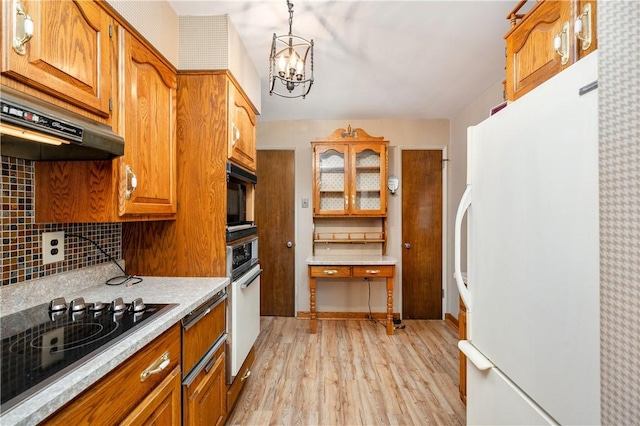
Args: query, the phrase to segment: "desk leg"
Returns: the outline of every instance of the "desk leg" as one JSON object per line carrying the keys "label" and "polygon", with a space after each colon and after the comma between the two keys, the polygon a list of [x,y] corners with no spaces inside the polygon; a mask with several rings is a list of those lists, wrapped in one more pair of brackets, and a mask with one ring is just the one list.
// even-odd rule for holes
{"label": "desk leg", "polygon": [[394,335],[393,310],[393,277],[388,277],[387,280],[387,323],[386,325],[387,335]]}
{"label": "desk leg", "polygon": [[316,331],[317,322],[316,315],[316,278],[310,276],[309,280],[310,296],[310,333],[315,335]]}

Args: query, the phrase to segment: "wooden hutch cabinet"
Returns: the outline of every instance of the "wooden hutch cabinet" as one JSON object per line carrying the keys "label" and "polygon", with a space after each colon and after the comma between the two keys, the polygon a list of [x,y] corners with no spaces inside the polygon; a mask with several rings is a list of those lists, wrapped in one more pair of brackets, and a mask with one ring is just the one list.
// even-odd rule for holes
{"label": "wooden hutch cabinet", "polygon": [[387,177],[387,153],[388,141],[384,141],[382,137],[372,137],[361,129],[352,130],[349,126],[349,130],[339,129],[327,138],[320,138],[312,142],[313,154],[313,173],[314,177],[313,188],[313,217],[358,216],[365,217],[369,216],[382,217],[387,215],[386,183]]}
{"label": "wooden hutch cabinet", "polygon": [[519,10],[528,2],[521,0],[507,16],[513,27],[505,36],[506,44],[506,70],[505,93],[506,100],[512,101],[517,99],[597,48],[596,29],[596,0],[544,0],[536,2],[526,14],[518,14]]}

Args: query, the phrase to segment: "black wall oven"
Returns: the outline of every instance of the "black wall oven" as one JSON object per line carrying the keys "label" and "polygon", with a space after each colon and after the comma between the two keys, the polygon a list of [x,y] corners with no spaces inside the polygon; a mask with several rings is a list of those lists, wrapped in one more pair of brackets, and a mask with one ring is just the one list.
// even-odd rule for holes
{"label": "black wall oven", "polygon": [[253,218],[252,206],[253,204],[253,190],[257,182],[257,176],[246,170],[231,163],[227,163],[227,198],[226,241],[230,242],[238,240],[242,238],[257,234],[257,230]]}

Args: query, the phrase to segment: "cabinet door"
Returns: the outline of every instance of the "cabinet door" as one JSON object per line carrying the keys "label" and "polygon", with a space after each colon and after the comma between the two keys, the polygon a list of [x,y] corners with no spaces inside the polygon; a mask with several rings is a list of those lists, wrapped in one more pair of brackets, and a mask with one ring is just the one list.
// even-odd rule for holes
{"label": "cabinet door", "polygon": [[180,368],[176,367],[151,394],[146,397],[122,422],[120,426],[155,425],[159,426],[170,425],[180,425],[181,417],[181,395]]}
{"label": "cabinet door", "polygon": [[362,216],[386,214],[386,175],[386,145],[371,143],[373,144],[355,144],[351,146],[351,169],[349,210],[349,214]]}
{"label": "cabinet door", "polygon": [[228,158],[237,164],[255,172],[256,168],[256,117],[250,104],[236,88],[230,80],[228,83],[228,109],[229,107],[228,130],[229,139],[228,144]]}
{"label": "cabinet door", "polygon": [[21,0],[24,10],[33,20],[33,37],[24,46],[24,55],[19,54],[12,46],[13,34],[13,22],[18,21],[16,30],[19,35],[23,34],[22,18],[14,19],[19,0],[3,1],[4,30],[2,73],[12,78],[103,117],[110,117],[109,103],[111,92],[111,63],[112,65],[110,30],[112,19],[102,8],[92,1],[77,1],[63,0],[55,1]]}
{"label": "cabinet door", "polygon": [[[528,14],[506,37],[507,58],[506,65],[506,92],[507,100],[515,100],[570,65],[574,60],[572,33],[573,34],[571,10],[571,1],[544,1],[537,3]],[[554,47],[554,40],[559,34],[562,41],[561,49],[566,50],[568,56],[565,63]]]}
{"label": "cabinet door", "polygon": [[176,214],[176,95],[177,83],[176,74],[158,58],[155,54],[130,34],[120,28],[119,32],[120,52],[120,72],[124,75],[120,87],[121,99],[124,104],[120,118],[120,131],[125,139],[125,154],[120,160],[120,215],[141,214]]}
{"label": "cabinet door", "polygon": [[348,168],[348,145],[344,144],[329,144],[327,145],[318,145],[314,146],[314,215],[319,216],[327,215],[325,216],[346,215],[349,208],[350,199],[349,195]]}
{"label": "cabinet door", "polygon": [[226,408],[227,404],[226,397],[225,364],[224,347],[217,353],[213,366],[203,369],[199,378],[191,384],[191,386],[185,388],[185,403],[184,423],[186,426],[217,425],[222,424],[226,416]]}

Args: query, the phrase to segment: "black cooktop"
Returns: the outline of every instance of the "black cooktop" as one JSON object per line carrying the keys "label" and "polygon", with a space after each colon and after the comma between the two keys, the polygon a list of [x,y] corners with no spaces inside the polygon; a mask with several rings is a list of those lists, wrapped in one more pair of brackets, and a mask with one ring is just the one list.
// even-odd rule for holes
{"label": "black cooktop", "polygon": [[1,318],[2,341],[0,383],[1,402],[0,413],[7,410],[60,377],[78,367],[138,329],[150,318],[176,306],[172,304],[144,304],[140,298],[125,304],[120,297],[109,303],[85,303],[81,298],[73,300],[68,306],[62,298],[54,300],[50,303],[37,306]]}

